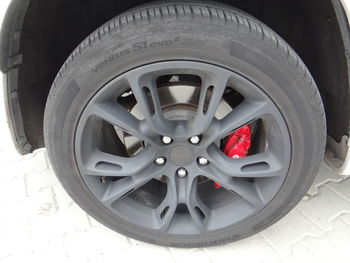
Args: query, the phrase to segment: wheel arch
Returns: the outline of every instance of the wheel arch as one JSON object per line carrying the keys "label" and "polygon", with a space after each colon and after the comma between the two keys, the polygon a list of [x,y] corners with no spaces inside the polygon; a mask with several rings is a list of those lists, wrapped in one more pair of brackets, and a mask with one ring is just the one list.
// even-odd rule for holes
{"label": "wheel arch", "polygon": [[[5,90],[10,127],[18,150],[21,154],[29,153],[36,149],[44,146],[42,126],[43,115],[47,97],[53,81],[61,66],[73,50],[84,38],[101,25],[118,14],[137,5],[149,2],[151,0],[135,0],[119,3],[109,0],[103,2],[91,0],[54,0],[49,3],[44,0],[12,0],[2,27],[0,42],[0,69],[5,74],[6,86]],[[329,138],[336,144],[329,144],[333,151],[337,151],[337,147],[333,147],[349,136],[350,118],[350,82],[349,78],[350,66],[350,44],[349,23],[344,9],[340,0],[328,0],[320,2],[316,0],[307,1],[267,0],[224,0],[220,1],[236,7],[256,17],[269,26],[286,40],[296,51],[301,57],[313,76],[320,91],[326,111]]]}

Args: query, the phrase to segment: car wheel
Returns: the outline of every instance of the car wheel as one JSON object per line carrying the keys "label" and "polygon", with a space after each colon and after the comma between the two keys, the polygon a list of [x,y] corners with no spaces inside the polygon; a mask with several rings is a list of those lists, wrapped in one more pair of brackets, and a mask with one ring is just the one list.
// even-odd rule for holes
{"label": "car wheel", "polygon": [[73,199],[95,219],[114,230],[136,239],[165,246],[184,247],[197,247],[217,245],[241,239],[258,232],[275,222],[291,210],[303,196],[314,179],[324,152],[326,131],[323,106],[316,86],[304,64],[284,40],[262,23],[230,7],[205,3],[169,4],[156,3],[137,8],[116,17],[91,34],[70,56],[59,73],[49,95],[45,115],[45,143],[54,169],[61,183]]}

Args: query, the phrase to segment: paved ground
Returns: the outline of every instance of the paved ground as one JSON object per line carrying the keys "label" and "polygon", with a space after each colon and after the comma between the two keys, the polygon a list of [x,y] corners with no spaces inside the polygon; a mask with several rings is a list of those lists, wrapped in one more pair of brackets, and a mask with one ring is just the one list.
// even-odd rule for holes
{"label": "paved ground", "polygon": [[313,186],[305,198],[289,215],[273,226],[259,234],[242,241],[219,247],[204,249],[176,249],[159,247],[132,240],[109,230],[92,219],[77,206],[67,195],[61,187],[51,169],[44,149],[36,151],[34,154],[22,157],[17,155],[13,147],[7,127],[2,103],[3,99],[0,92],[0,220],[0,262],[7,262],[76,262],[109,262],[123,260],[134,262],[138,260],[157,262],[246,262],[334,262],[341,263],[350,262],[350,181],[334,175],[323,165]]}

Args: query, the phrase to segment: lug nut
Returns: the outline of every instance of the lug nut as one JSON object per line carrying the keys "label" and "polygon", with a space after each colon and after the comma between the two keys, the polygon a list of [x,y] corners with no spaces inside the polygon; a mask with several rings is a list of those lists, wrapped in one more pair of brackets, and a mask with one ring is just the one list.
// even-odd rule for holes
{"label": "lug nut", "polygon": [[187,170],[184,168],[179,168],[177,171],[177,175],[182,178],[187,176]]}
{"label": "lug nut", "polygon": [[172,140],[171,138],[167,136],[163,136],[162,138],[162,142],[165,144],[169,144],[173,141]]}
{"label": "lug nut", "polygon": [[156,157],[155,163],[158,165],[163,165],[166,161],[165,157],[158,157],[157,159]]}
{"label": "lug nut", "polygon": [[203,165],[208,165],[209,161],[205,158],[204,157],[200,157],[199,156],[198,161],[199,164],[205,166]]}
{"label": "lug nut", "polygon": [[106,176],[102,176],[100,179],[100,182],[104,184],[105,184],[109,181],[108,180]]}
{"label": "lug nut", "polygon": [[198,144],[200,141],[200,137],[198,136],[194,136],[190,138],[190,142],[193,144]]}

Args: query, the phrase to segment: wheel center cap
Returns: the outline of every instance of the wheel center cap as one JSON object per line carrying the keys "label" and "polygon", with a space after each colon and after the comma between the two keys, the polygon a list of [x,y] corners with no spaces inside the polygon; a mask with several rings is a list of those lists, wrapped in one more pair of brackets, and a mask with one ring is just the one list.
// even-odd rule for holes
{"label": "wheel center cap", "polygon": [[170,153],[170,157],[171,161],[177,165],[182,166],[186,165],[192,162],[193,160],[193,153],[191,149],[189,147],[183,146],[179,145],[181,146],[176,146],[171,149]]}

